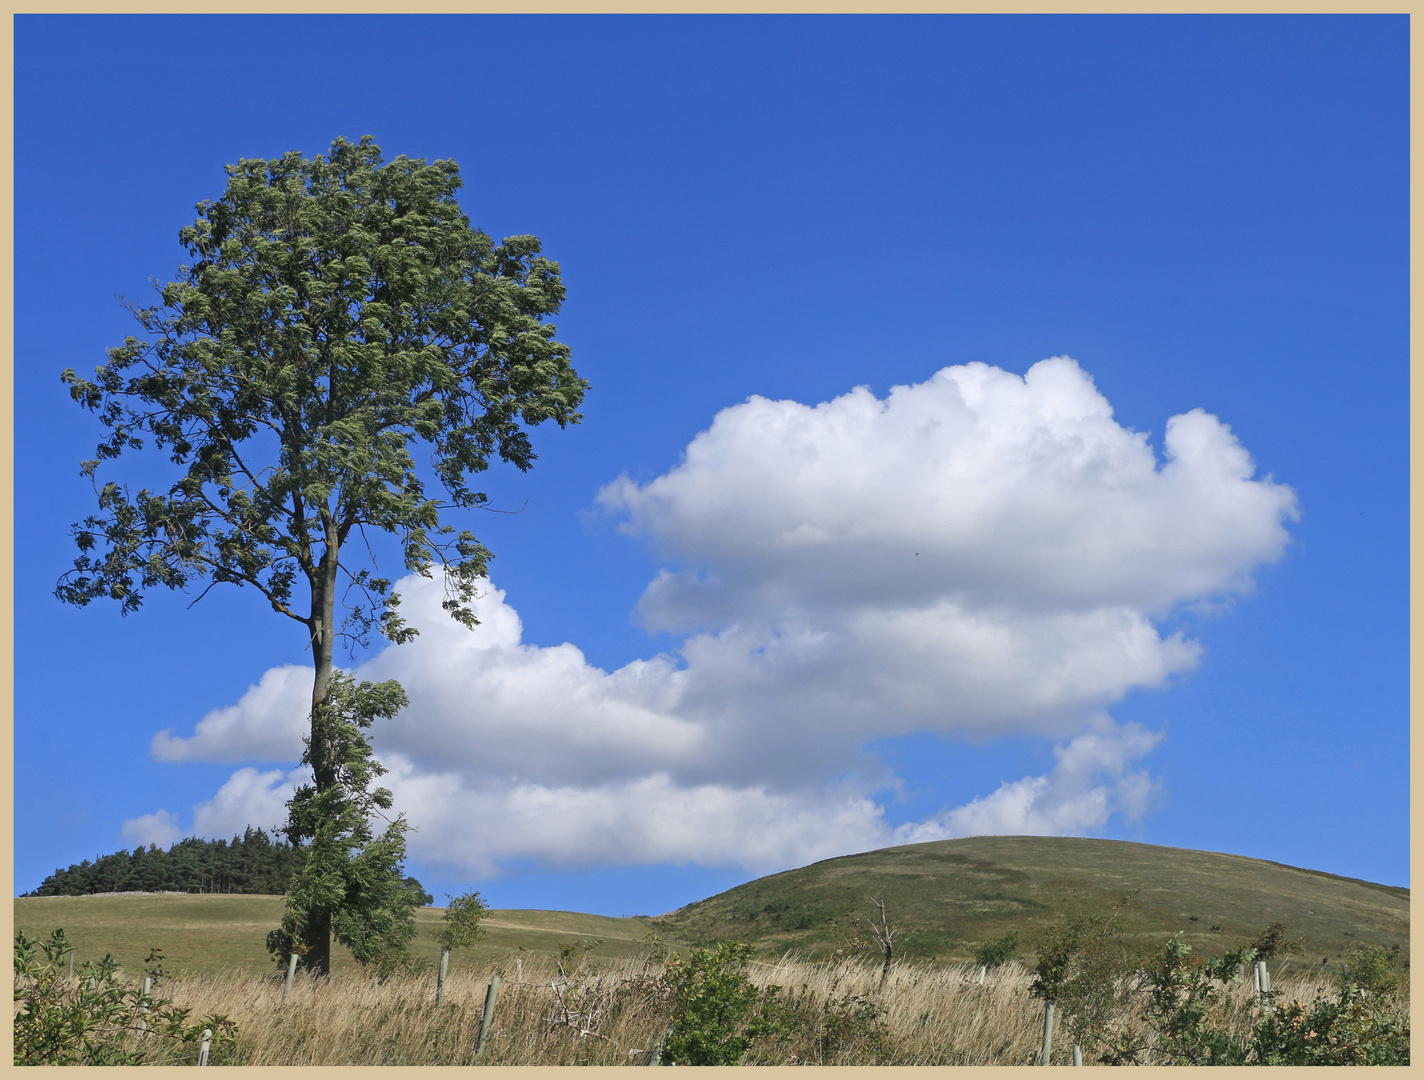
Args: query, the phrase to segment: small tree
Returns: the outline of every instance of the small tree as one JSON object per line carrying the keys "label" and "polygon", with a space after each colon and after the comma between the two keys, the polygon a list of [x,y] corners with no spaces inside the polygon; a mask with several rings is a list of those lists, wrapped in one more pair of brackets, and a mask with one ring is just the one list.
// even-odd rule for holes
{"label": "small tree", "polygon": [[443,925],[433,935],[441,946],[442,956],[459,947],[468,947],[485,935],[486,930],[480,923],[490,915],[490,910],[477,890],[454,897],[446,894],[449,901],[443,916]]}
{"label": "small tree", "polygon": [[879,925],[873,920],[867,920],[870,929],[883,958],[881,974],[877,988],[877,994],[883,993],[893,961],[895,941],[901,936],[901,931],[891,926],[888,921],[885,904],[872,897],[871,902],[879,911]]}
{"label": "small tree", "polygon": [[[486,506],[488,497],[468,484],[495,456],[526,470],[535,458],[526,428],[544,422],[573,423],[586,386],[545,318],[558,311],[565,295],[557,264],[542,257],[536,237],[514,236],[499,244],[472,226],[454,199],[461,182],[456,163],[397,158],[387,164],[370,136],[355,144],[337,138],[328,156],[244,160],[227,168],[229,182],[221,199],[198,204],[198,220],[178,235],[192,258],[152,307],[130,307],[146,339],[129,337],[88,380],[65,370],[73,399],[96,414],[109,432],[82,470],[96,488],[100,512],[73,526],[79,555],[55,591],[62,601],[82,605],[105,597],[134,612],[150,587],[231,584],[256,589],[275,612],[300,624],[314,664],[308,752],[318,797],[340,784],[322,710],[335,677],[335,640],[365,643],[373,630],[396,644],[413,638],[389,579],[347,547],[372,531],[396,537],[405,569],[427,576],[438,567],[446,585],[445,611],[468,627],[476,623],[471,605],[491,553],[470,533],[442,523],[442,511]],[[98,482],[100,465],[143,447],[147,438],[180,472],[168,490],[130,492],[115,481]],[[305,966],[325,975],[337,909],[323,897],[304,904]],[[422,442],[447,501],[431,496],[412,449]],[[338,597],[347,615],[337,624]]]}
{"label": "small tree", "polygon": [[1079,916],[1051,929],[1039,947],[1034,980],[1030,987],[1030,994],[1054,1005],[1064,1018],[1066,1028],[1077,1046],[1090,1046],[1102,1043],[1109,1027],[1132,992],[1125,979],[1134,959],[1132,950],[1117,932],[1118,907],[1105,916]]}
{"label": "small tree", "polygon": [[754,948],[746,942],[720,942],[713,948],[695,948],[687,961],[672,960],[666,977],[670,990],[672,1033],[664,1044],[663,1055],[674,1064],[697,1065],[736,1065],[757,1038],[779,1032],[783,1018],[776,1001],[780,986],[757,988],[745,973]]}

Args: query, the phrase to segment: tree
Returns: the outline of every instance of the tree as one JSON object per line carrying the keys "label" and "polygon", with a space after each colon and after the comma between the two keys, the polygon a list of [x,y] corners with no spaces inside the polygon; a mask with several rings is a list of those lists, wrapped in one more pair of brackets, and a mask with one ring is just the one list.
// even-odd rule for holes
{"label": "tree", "polygon": [[[159,304],[130,309],[146,336],[111,350],[91,381],[65,371],[72,398],[96,414],[109,432],[82,470],[95,486],[100,512],[73,527],[80,555],[55,590],[61,600],[79,605],[110,597],[126,615],[141,606],[147,588],[231,584],[257,589],[274,611],[300,624],[314,660],[309,757],[317,797],[336,787],[339,765],[320,711],[333,686],[335,640],[367,643],[373,630],[396,644],[416,636],[374,560],[350,559],[348,545],[374,531],[396,537],[405,569],[428,576],[438,566],[446,583],[445,611],[468,627],[477,623],[471,605],[491,554],[471,532],[442,524],[441,511],[488,506],[488,497],[468,484],[495,456],[526,470],[536,458],[526,429],[548,420],[573,424],[586,387],[546,319],[565,298],[558,265],[541,256],[537,238],[517,235],[499,244],[471,225],[453,197],[462,183],[456,163],[399,157],[386,164],[370,136],[355,144],[338,138],[328,156],[249,159],[229,167],[224,196],[198,204],[198,220],[179,235],[194,262],[160,290]],[[166,453],[181,474],[167,491],[131,493],[112,479],[99,484],[98,467],[147,441]],[[312,922],[307,966],[323,974],[329,969],[328,927]],[[425,443],[444,502],[428,493],[411,447]],[[346,618],[336,625],[338,595]]]}
{"label": "tree", "polygon": [[441,948],[437,989],[437,1004],[442,1000],[444,982],[449,960],[449,955],[453,948],[470,946],[485,934],[485,929],[479,923],[489,915],[489,909],[477,890],[453,897],[446,893],[449,903],[443,915],[444,925],[433,934]]}
{"label": "tree", "polygon": [[313,735],[307,739],[302,763],[310,765],[312,745],[324,745],[334,766],[334,782],[321,791],[313,783],[300,786],[288,803],[287,840],[305,848],[305,859],[288,888],[282,926],[269,933],[266,946],[280,964],[294,951],[307,958],[333,935],[363,964],[378,963],[404,951],[416,932],[414,912],[424,892],[407,884],[403,871],[407,826],[403,815],[389,821],[379,837],[374,834],[371,819],[394,805],[391,791],[370,786],[385,770],[375,759],[365,732],[377,718],[392,718],[408,701],[398,682],[357,683],[349,674],[335,673],[326,700],[314,708]]}

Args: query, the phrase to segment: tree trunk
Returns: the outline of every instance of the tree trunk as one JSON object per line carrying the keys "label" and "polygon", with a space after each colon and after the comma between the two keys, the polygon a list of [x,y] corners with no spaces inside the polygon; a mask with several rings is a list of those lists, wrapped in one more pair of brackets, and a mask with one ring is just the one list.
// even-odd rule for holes
{"label": "tree trunk", "polygon": [[[326,550],[318,567],[313,584],[311,642],[315,673],[311,701],[310,727],[311,755],[315,789],[319,795],[337,783],[336,765],[332,760],[325,726],[318,722],[318,709],[327,700],[333,675],[334,623],[338,551],[334,526],[328,525]],[[309,941],[303,968],[319,976],[329,976],[331,951],[330,939],[331,911],[321,910],[308,912]]]}

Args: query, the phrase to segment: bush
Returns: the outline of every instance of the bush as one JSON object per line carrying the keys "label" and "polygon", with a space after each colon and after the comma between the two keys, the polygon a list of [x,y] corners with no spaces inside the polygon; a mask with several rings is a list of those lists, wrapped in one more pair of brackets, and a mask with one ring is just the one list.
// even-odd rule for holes
{"label": "bush", "polygon": [[1018,930],[1010,930],[1002,936],[985,941],[974,947],[973,952],[976,963],[985,968],[993,970],[1018,957],[1019,934]]}
{"label": "bush", "polygon": [[[217,1065],[229,1060],[236,1044],[236,1026],[223,1016],[213,1015],[188,1025],[189,1010],[144,998],[141,988],[120,982],[116,963],[107,954],[100,962],[85,962],[76,980],[67,977],[65,957],[73,948],[61,929],[54,931],[48,941],[28,939],[18,932],[14,943],[15,1001],[20,1004],[13,1022],[13,1060],[15,1065],[138,1065],[151,1063],[196,1064],[204,1028],[212,1031],[209,1062]],[[146,1025],[146,1034],[138,1036],[140,1017]]]}
{"label": "bush", "polygon": [[667,972],[673,1032],[664,1045],[663,1056],[668,1062],[684,1065],[737,1065],[755,1039],[785,1033],[785,1014],[776,1001],[780,986],[759,988],[752,984],[746,972],[754,947],[744,942],[721,942],[712,949],[695,948],[687,961],[672,960]]}

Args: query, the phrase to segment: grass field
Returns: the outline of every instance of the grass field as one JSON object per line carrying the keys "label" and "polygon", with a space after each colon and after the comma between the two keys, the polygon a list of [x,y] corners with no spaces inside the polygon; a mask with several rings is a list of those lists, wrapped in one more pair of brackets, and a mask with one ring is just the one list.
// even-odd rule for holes
{"label": "grass field", "polygon": [[[60,927],[75,945],[78,962],[111,954],[129,972],[140,972],[150,947],[162,947],[165,969],[176,973],[265,972],[274,967],[265,950],[265,935],[280,922],[284,901],[278,896],[166,894],[27,898],[14,899],[15,928],[30,937],[45,936]],[[557,955],[560,944],[603,939],[594,956],[607,959],[629,957],[644,953],[650,928],[646,921],[565,912],[497,910],[484,922],[488,935],[473,947],[456,951],[451,962],[455,968],[467,963],[486,964],[523,950],[540,955]],[[418,935],[410,949],[415,956],[435,960],[439,950],[431,934],[440,924],[444,909],[427,907],[417,910]],[[340,947],[333,949],[333,964],[338,973],[358,967]]]}

